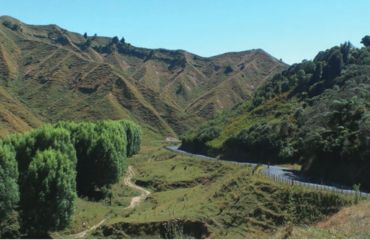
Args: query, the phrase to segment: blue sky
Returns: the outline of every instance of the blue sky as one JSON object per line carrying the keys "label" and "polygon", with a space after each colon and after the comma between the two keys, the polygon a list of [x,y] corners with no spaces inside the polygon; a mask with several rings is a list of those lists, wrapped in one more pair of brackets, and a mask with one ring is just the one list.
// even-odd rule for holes
{"label": "blue sky", "polygon": [[0,0],[0,15],[9,15],[31,24],[48,24],[53,23],[72,31],[107,36],[124,36],[127,42],[137,46],[152,48],[184,49],[202,56],[210,56],[230,51],[239,51],[257,48],[262,48],[274,56],[288,63],[299,62],[304,59],[312,59],[317,52],[349,40],[356,46],[360,46],[360,41],[363,36],[370,33],[370,0],[364,0],[62,0]]}

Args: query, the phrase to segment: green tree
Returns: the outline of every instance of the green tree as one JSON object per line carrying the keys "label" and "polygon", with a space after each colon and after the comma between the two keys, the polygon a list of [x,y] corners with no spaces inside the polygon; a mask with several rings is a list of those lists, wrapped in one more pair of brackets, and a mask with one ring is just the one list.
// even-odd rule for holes
{"label": "green tree", "polygon": [[112,43],[114,44],[118,44],[119,42],[119,38],[116,36],[115,35],[112,39]]}
{"label": "green tree", "polygon": [[140,127],[136,124],[130,121],[122,120],[118,122],[120,123],[122,127],[124,132],[126,133],[127,139],[127,156],[129,157],[133,155],[138,153],[140,151],[141,139],[141,135],[142,135]]}
{"label": "green tree", "polygon": [[5,141],[14,146],[16,153],[16,158],[19,166],[18,167],[21,174],[21,179],[23,172],[27,171],[29,165],[32,159],[37,151],[42,151],[48,149],[53,149],[58,150],[63,153],[67,154],[69,159],[75,164],[76,162],[76,157],[74,147],[71,141],[70,133],[65,129],[55,127],[51,125],[47,125],[42,128],[35,130],[25,134],[20,135],[16,135]]}
{"label": "green tree", "polygon": [[4,217],[15,208],[19,200],[18,177],[18,173],[17,164],[14,151],[11,147],[0,143],[0,220]]}
{"label": "green tree", "polygon": [[339,76],[344,65],[343,58],[343,56],[339,49],[335,49],[330,53],[326,67],[324,69],[324,76],[322,77],[326,78],[327,81],[329,81],[338,76]]}
{"label": "green tree", "polygon": [[361,41],[361,42],[365,47],[369,47],[370,45],[370,36],[368,35],[364,37],[363,37]]}
{"label": "green tree", "polygon": [[21,210],[22,226],[29,236],[34,237],[45,237],[48,231],[62,229],[68,225],[71,219],[74,210],[76,195],[76,178],[75,165],[67,155],[55,150],[46,150],[37,152],[29,166],[28,170],[25,174],[25,180],[22,184],[21,195]]}
{"label": "green tree", "polygon": [[0,142],[0,238],[19,238],[18,231],[19,227],[17,218],[15,210],[18,204],[19,200],[18,172],[14,149],[11,148],[11,147]]}

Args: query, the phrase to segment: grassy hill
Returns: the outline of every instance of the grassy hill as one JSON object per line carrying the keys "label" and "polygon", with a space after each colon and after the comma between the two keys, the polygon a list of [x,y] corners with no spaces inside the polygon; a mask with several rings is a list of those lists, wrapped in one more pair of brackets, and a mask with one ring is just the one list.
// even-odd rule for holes
{"label": "grassy hill", "polygon": [[[0,20],[0,81],[1,91],[11,97],[16,103],[11,110],[7,105],[1,105],[2,111],[12,111],[13,117],[3,117],[0,124],[2,133],[26,129],[26,126],[36,126],[41,122],[54,122],[58,120],[105,119],[118,119],[125,118],[137,120],[167,134],[174,135],[181,133],[193,125],[249,98],[256,88],[272,75],[286,68],[285,64],[279,61],[260,49],[234,53],[228,53],[208,58],[201,57],[182,50],[148,49],[135,47],[121,39],[86,35],[70,32],[55,25],[38,26],[25,24],[11,17],[3,16]],[[32,117],[28,118],[24,115],[17,115],[14,109],[26,109]],[[23,119],[22,128],[18,119]]]}
{"label": "grassy hill", "polygon": [[188,133],[183,139],[182,148],[190,151],[203,153],[245,161],[261,162],[278,164],[289,163],[297,163],[302,165],[302,173],[318,181],[326,181],[349,185],[360,184],[363,189],[370,190],[370,180],[367,173],[370,169],[370,77],[370,47],[355,48],[349,43],[345,43],[319,53],[312,61],[305,61],[291,66],[286,70],[274,76],[260,88],[256,92],[253,98],[220,115],[197,129]]}
{"label": "grassy hill", "polygon": [[279,234],[285,234],[288,228],[299,228],[307,224],[312,224],[336,213],[343,207],[351,204],[355,197],[291,186],[286,184],[274,182],[270,179],[258,174],[253,174],[253,168],[223,161],[209,161],[187,156],[177,155],[164,149],[165,143],[160,136],[156,135],[147,136],[148,132],[144,131],[143,143],[141,153],[128,160],[135,172],[134,182],[151,192],[145,200],[134,209],[127,209],[131,198],[139,194],[127,187],[123,179],[112,187],[112,198],[104,201],[94,202],[78,199],[76,212],[72,223],[65,230],[53,233],[52,236],[58,238],[69,238],[105,219],[104,223],[99,227],[90,231],[86,237],[91,238],[167,238],[256,238],[269,237]]}

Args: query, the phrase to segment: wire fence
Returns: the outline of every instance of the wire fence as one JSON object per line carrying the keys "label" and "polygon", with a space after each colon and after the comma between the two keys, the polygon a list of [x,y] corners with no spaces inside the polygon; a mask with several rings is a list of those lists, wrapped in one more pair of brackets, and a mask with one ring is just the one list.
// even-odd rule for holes
{"label": "wire fence", "polygon": [[[272,173],[263,169],[261,171],[257,171],[257,173],[266,177],[276,182],[277,182],[293,186],[301,186],[307,188],[313,189],[313,190],[329,192],[334,193],[347,195],[351,195],[357,197],[365,197],[370,198],[370,193],[369,193],[347,189],[335,186],[313,183],[300,180],[295,180],[288,176],[280,174]],[[231,163],[237,164],[241,166],[248,166],[254,168],[261,166],[266,167],[265,165],[260,165],[253,163],[241,162],[222,160],[215,158],[202,155],[194,154],[181,150],[180,150],[175,146],[167,146],[166,149],[181,154],[199,158],[204,160],[208,160]]]}
{"label": "wire fence", "polygon": [[276,182],[277,182],[292,186],[301,186],[307,188],[314,189],[312,190],[322,191],[341,194],[350,195],[361,197],[370,197],[370,194],[368,193],[348,189],[340,188],[328,185],[319,184],[302,181],[294,180],[295,179],[290,179],[284,176],[280,176],[275,174],[270,173],[267,171],[260,171],[259,174],[261,174]]}

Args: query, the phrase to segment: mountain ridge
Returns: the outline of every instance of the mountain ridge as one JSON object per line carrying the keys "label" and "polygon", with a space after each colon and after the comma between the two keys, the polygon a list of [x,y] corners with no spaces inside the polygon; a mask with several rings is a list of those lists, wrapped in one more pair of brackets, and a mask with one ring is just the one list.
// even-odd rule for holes
{"label": "mountain ridge", "polygon": [[210,57],[202,57],[183,50],[151,49],[134,47],[123,39],[84,35],[68,31],[54,24],[48,25],[29,25],[11,17],[4,16],[0,18],[0,74],[1,72],[0,84],[6,91],[38,116],[48,122],[54,122],[58,120],[81,120],[85,119],[96,120],[104,118],[115,119],[125,117],[139,121],[163,133],[175,136],[185,131],[192,125],[214,116],[218,113],[250,97],[256,88],[272,74],[284,69],[288,66],[260,49],[237,52],[225,53]]}

